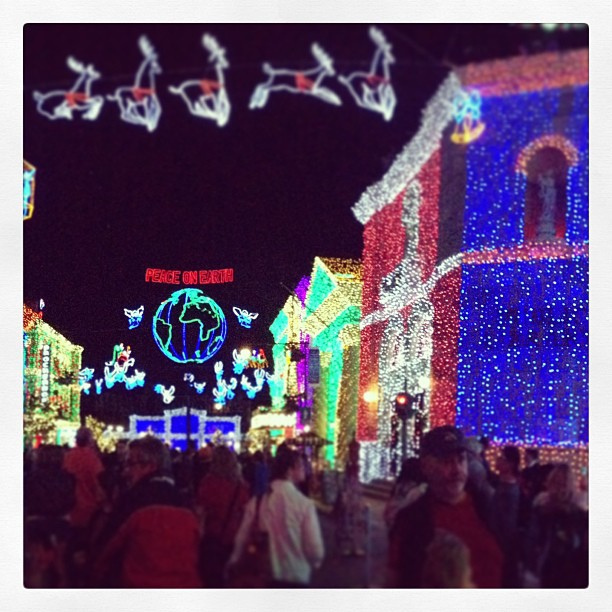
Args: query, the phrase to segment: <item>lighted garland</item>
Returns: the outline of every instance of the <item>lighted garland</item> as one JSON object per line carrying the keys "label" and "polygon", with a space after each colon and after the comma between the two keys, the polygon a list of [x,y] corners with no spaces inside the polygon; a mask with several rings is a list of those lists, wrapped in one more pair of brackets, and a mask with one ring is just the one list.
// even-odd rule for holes
{"label": "lighted garland", "polygon": [[574,145],[566,138],[559,134],[546,134],[531,142],[520,154],[517,160],[515,170],[527,175],[527,165],[530,159],[540,150],[550,147],[562,151],[568,161],[568,165],[572,166],[577,164],[579,160],[578,152]]}
{"label": "lighted garland", "polygon": [[588,52],[584,50],[571,50],[573,51],[544,53],[532,56],[520,56],[512,58],[481,63],[470,64],[457,70],[463,85],[478,87],[482,96],[493,97],[505,96],[544,90],[549,90],[586,85],[588,81]]}

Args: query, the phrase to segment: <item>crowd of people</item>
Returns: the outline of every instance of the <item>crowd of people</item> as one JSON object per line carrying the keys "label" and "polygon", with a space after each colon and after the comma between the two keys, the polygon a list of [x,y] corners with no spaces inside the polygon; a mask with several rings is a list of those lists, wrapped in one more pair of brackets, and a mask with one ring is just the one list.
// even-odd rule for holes
{"label": "crowd of people", "polygon": [[[99,453],[89,428],[78,429],[75,448],[44,445],[24,455],[24,585],[29,588],[237,588],[246,587],[303,588],[309,586],[313,571],[324,561],[325,549],[316,505],[308,490],[309,463],[301,452],[282,443],[273,457],[263,451],[238,453],[221,443],[179,452],[152,436],[120,441],[112,453]],[[522,471],[520,449],[510,445],[503,447],[492,470],[485,458],[483,441],[465,437],[457,427],[445,426],[428,431],[422,438],[419,457],[405,460],[383,514],[388,530],[387,587],[399,588],[497,588],[546,587],[579,588],[588,586],[588,506],[586,496],[575,485],[568,464],[540,465],[536,449],[526,449]],[[355,442],[350,447],[334,515],[340,554],[365,555],[364,505],[359,477],[359,449]]]}
{"label": "crowd of people", "polygon": [[256,506],[259,524],[268,535],[270,571],[267,587],[308,586],[311,572],[324,558],[323,540],[314,502],[301,492],[306,471],[302,454],[282,444],[273,459],[261,452],[236,454],[229,446],[211,444],[197,450],[191,445],[185,453],[173,450],[152,435],[118,443],[114,453],[99,453],[90,430],[82,427],[77,433],[74,449],[45,444],[26,454],[24,488],[24,584],[30,588],[219,588],[239,585],[238,568],[248,543]]}
{"label": "crowd of people", "polygon": [[588,586],[588,504],[585,490],[576,487],[569,464],[539,464],[537,449],[526,449],[525,469],[520,470],[521,458],[519,447],[509,445],[503,446],[492,471],[485,458],[484,444],[476,438],[466,438],[460,430],[450,425],[432,429],[423,437],[419,459],[411,458],[405,461],[384,514],[389,531],[389,587],[460,588],[464,587],[495,588],[584,588]]}

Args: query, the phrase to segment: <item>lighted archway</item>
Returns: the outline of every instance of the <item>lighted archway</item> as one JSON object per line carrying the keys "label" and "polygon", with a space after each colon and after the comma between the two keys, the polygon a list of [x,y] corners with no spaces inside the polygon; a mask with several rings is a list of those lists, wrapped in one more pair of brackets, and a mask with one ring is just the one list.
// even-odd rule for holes
{"label": "lighted archway", "polygon": [[544,135],[531,143],[520,153],[516,166],[516,171],[525,174],[527,181],[525,193],[524,242],[559,241],[565,240],[567,203],[567,175],[570,166],[578,163],[578,152],[574,145],[561,135]]}

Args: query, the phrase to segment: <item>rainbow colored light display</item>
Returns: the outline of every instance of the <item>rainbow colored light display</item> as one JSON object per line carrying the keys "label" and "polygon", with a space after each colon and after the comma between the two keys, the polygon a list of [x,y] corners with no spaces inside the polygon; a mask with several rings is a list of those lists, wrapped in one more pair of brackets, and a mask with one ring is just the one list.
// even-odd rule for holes
{"label": "rainbow colored light display", "polygon": [[[300,413],[297,427],[302,428],[301,416],[312,411],[312,428],[315,433],[331,442],[325,449],[325,458],[332,463],[344,464],[349,442],[355,431],[359,361],[359,328],[361,293],[361,263],[353,260],[316,257],[310,277],[301,279],[294,295],[290,297],[270,328],[275,338],[273,351],[275,368],[275,384],[269,379],[273,404],[282,407],[288,398],[296,398],[296,405]],[[315,388],[308,380],[310,355],[314,348],[320,352],[320,374],[318,383]],[[301,355],[294,359],[298,346]]]}

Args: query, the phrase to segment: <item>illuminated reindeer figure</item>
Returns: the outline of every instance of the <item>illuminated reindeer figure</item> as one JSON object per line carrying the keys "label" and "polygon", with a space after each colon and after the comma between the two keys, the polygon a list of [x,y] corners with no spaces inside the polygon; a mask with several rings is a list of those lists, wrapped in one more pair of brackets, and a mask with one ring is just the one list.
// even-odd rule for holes
{"label": "illuminated reindeer figure", "polygon": [[149,132],[155,131],[161,114],[161,106],[156,93],[155,82],[155,75],[161,73],[161,68],[158,62],[158,56],[153,46],[145,36],[141,36],[137,42],[144,57],[136,74],[134,84],[117,88],[113,95],[109,95],[106,99],[118,102],[121,113],[121,119],[129,123],[145,126]]}
{"label": "illuminated reindeer figure", "polygon": [[325,77],[335,75],[332,58],[316,43],[312,43],[311,51],[318,63],[316,67],[306,71],[301,71],[282,69],[275,69],[267,63],[263,63],[263,71],[269,75],[268,81],[258,84],[250,98],[249,109],[263,108],[267,102],[270,93],[276,91],[285,91],[311,95],[331,104],[341,105],[341,101],[337,94],[330,89],[320,86]]}
{"label": "illuminated reindeer figure", "polygon": [[378,28],[370,27],[369,32],[370,37],[376,46],[375,52],[368,72],[358,71],[352,73],[347,76],[339,75],[338,80],[347,87],[358,106],[382,114],[385,120],[391,121],[396,103],[395,93],[391,83],[389,65],[396,61],[391,52],[392,47]]}
{"label": "illuminated reindeer figure", "polygon": [[182,96],[191,114],[216,121],[219,127],[223,127],[228,121],[231,108],[225,85],[224,70],[228,68],[229,64],[225,56],[225,49],[220,47],[216,39],[208,34],[204,34],[202,41],[204,48],[209,51],[209,62],[213,65],[216,75],[216,80],[206,79],[199,80],[195,79],[186,81],[178,86],[169,86],[169,92]]}
{"label": "illuminated reindeer figure", "polygon": [[37,103],[37,111],[51,120],[60,119],[72,120],[74,111],[79,113],[83,119],[94,120],[98,117],[104,102],[103,96],[91,96],[91,85],[93,81],[99,79],[101,75],[94,68],[93,64],[85,65],[69,55],[66,61],[69,68],[79,75],[70,90],[54,90],[44,94],[34,91],[33,96]]}

